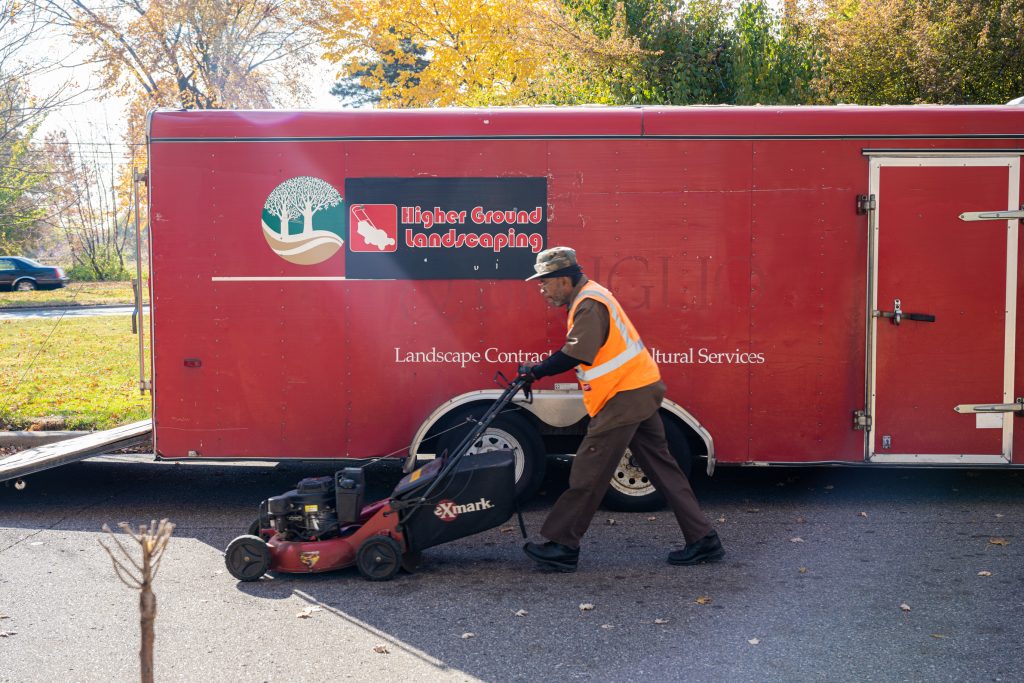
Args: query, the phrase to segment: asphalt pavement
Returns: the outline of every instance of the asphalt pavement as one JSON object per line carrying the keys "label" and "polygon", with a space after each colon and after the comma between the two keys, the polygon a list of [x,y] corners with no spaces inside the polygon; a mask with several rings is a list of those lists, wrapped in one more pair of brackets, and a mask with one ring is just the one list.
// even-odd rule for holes
{"label": "asphalt pavement", "polygon": [[[722,563],[694,567],[670,567],[664,556],[682,542],[671,514],[599,512],[586,538],[576,574],[547,574],[531,568],[513,521],[497,529],[428,550],[420,571],[381,584],[364,581],[354,569],[319,575],[277,575],[249,584],[236,582],[224,569],[222,549],[253,520],[259,500],[288,490],[301,477],[325,473],[325,467],[305,464],[278,466],[156,463],[134,456],[108,456],[35,475],[24,492],[0,486],[0,681],[129,681],[138,677],[138,597],[115,578],[110,561],[98,544],[102,524],[168,518],[178,525],[155,585],[158,602],[155,680],[550,681],[1020,681],[1024,656],[1018,640],[1024,620],[1024,536],[1024,473],[1000,471],[848,469],[721,469],[699,494],[729,553]],[[542,496],[525,509],[527,527],[536,533],[552,500],[565,486],[567,466],[553,464]],[[373,497],[384,496],[399,475],[393,468],[376,468],[371,478]]]}

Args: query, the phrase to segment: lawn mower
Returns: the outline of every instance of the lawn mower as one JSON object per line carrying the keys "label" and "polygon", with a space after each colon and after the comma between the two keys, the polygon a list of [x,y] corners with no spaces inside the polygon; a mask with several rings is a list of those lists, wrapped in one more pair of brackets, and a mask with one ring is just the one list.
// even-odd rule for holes
{"label": "lawn mower", "polygon": [[467,454],[494,419],[522,389],[527,402],[532,399],[529,382],[521,374],[509,383],[500,373],[495,377],[506,385],[504,390],[452,453],[445,453],[404,477],[386,499],[364,506],[364,468],[343,468],[331,476],[304,478],[291,492],[264,500],[250,533],[235,538],[224,551],[227,570],[239,581],[255,581],[269,571],[288,573],[317,573],[355,566],[364,577],[373,581],[391,580],[399,570],[413,571],[424,549],[496,527],[509,519],[516,510],[513,453],[507,449]]}

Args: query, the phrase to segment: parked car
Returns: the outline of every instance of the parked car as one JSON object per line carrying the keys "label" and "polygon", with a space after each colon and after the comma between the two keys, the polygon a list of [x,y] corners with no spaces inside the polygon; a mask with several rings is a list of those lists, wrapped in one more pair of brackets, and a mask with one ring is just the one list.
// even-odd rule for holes
{"label": "parked car", "polygon": [[69,279],[61,268],[43,265],[27,257],[13,256],[0,256],[0,288],[9,288],[16,291],[30,291],[36,289],[63,288],[68,283]]}

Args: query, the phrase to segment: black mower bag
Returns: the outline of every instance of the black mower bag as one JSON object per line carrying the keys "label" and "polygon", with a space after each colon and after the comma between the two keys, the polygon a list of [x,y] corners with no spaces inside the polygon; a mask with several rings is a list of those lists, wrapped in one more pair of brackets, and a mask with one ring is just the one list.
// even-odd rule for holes
{"label": "black mower bag", "polygon": [[[500,450],[474,454],[460,458],[456,464],[433,489],[424,501],[402,509],[402,527],[409,550],[415,552],[490,529],[506,522],[515,510],[514,457],[511,451]],[[424,495],[444,468],[444,460],[438,459],[408,475],[400,481],[392,495],[392,501],[411,502]]]}

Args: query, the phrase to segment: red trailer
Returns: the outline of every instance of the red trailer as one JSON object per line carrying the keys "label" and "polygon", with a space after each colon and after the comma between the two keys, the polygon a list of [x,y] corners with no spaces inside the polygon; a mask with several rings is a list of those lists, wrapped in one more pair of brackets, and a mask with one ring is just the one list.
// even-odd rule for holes
{"label": "red trailer", "polygon": [[[822,464],[1014,466],[1024,465],[1024,429],[1014,430],[1024,394],[1024,368],[1016,338],[1024,110],[1021,106],[840,107],[664,107],[295,112],[273,111],[157,111],[149,119],[150,282],[155,451],[158,458],[246,459],[420,457],[439,451],[499,393],[491,379],[562,345],[566,314],[546,308],[529,276],[536,252],[555,244],[575,247],[588,276],[615,291],[656,358],[669,388],[663,414],[678,458],[707,457],[707,464]],[[533,403],[500,418],[479,445],[515,448],[519,486],[525,493],[539,484],[547,454],[572,453],[585,427],[581,396],[570,374],[540,383]],[[611,486],[618,503],[650,503],[651,487],[626,456]]]}

